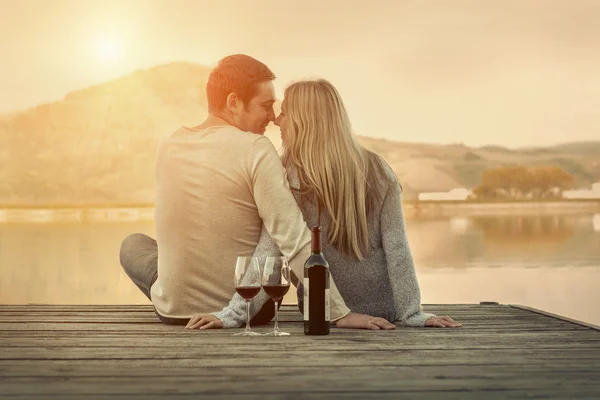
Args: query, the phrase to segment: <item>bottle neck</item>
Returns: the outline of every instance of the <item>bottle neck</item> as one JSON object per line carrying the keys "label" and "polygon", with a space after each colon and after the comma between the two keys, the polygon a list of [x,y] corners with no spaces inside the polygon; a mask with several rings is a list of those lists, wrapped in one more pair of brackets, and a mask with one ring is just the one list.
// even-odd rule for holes
{"label": "bottle neck", "polygon": [[322,254],[321,230],[320,226],[316,226],[311,229],[312,233],[312,244],[311,246],[313,255],[314,254]]}

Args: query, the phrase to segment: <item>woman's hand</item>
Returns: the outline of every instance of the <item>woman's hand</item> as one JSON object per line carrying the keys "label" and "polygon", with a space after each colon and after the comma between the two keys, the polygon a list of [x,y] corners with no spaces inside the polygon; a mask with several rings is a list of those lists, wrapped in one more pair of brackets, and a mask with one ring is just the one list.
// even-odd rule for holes
{"label": "woman's hand", "polygon": [[195,314],[189,321],[185,328],[186,329],[198,329],[202,330],[207,329],[218,329],[223,328],[223,324],[221,320],[212,314]]}
{"label": "woman's hand", "polygon": [[385,318],[373,317],[365,314],[353,313],[351,312],[344,317],[335,322],[336,326],[339,328],[364,329],[374,330],[378,330],[382,329],[387,330],[394,329],[397,327],[392,323],[388,322]]}
{"label": "woman's hand", "polygon": [[452,328],[458,327],[462,327],[462,324],[453,320],[450,316],[436,316],[430,318],[425,321],[425,327],[439,327],[443,328],[447,327]]}

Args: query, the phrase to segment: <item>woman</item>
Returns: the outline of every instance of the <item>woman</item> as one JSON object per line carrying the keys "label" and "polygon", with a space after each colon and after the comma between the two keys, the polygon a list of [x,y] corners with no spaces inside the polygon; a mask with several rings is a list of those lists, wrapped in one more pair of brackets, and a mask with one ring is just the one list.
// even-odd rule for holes
{"label": "woman", "polygon": [[[294,83],[285,90],[281,111],[274,124],[280,127],[283,146],[283,163],[287,171],[291,188],[309,227],[318,224],[318,203],[321,209],[320,224],[323,228],[324,252],[334,280],[347,305],[355,312],[377,316],[409,326],[456,327],[461,325],[447,316],[439,317],[423,312],[420,303],[420,293],[412,257],[404,226],[399,185],[396,175],[382,158],[362,147],[352,134],[350,121],[338,91],[327,80],[313,80]],[[264,229],[255,254],[260,257],[279,251]],[[301,307],[303,287],[298,285],[298,299]]]}
{"label": "woman", "polygon": [[[420,304],[420,293],[412,257],[404,226],[399,183],[395,174],[383,159],[362,147],[352,134],[349,118],[339,94],[333,85],[324,79],[295,82],[285,90],[281,111],[274,123],[280,127],[283,146],[283,162],[291,189],[309,227],[321,224],[324,239],[323,252],[329,264],[332,276],[348,307],[355,312],[381,317],[391,322],[397,321],[406,326],[457,327],[462,326],[449,317],[424,313]],[[255,254],[263,264],[267,255],[280,255],[278,247],[263,228]],[[245,316],[244,301],[234,298],[226,309],[214,315],[218,317],[222,314],[235,315],[240,324]],[[267,298],[262,291],[253,301],[256,311]],[[302,285],[298,285],[299,305],[302,311]]]}

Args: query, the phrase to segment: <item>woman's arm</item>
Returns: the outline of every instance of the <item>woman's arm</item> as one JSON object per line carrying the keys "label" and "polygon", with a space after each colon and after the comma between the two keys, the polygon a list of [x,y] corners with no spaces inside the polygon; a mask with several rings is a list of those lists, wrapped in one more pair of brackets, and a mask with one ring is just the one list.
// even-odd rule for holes
{"label": "woman's arm", "polygon": [[421,305],[420,289],[417,279],[413,260],[406,233],[400,193],[400,187],[397,181],[391,183],[386,193],[380,216],[381,224],[382,243],[386,258],[397,315],[397,320],[408,326],[424,326],[426,320],[436,315],[423,312]]}

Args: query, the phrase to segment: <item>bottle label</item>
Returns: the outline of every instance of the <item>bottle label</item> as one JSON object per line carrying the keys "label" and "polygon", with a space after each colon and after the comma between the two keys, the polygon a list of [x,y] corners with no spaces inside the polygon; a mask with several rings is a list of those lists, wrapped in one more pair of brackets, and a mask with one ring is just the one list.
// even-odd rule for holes
{"label": "bottle label", "polygon": [[303,304],[304,315],[304,321],[308,321],[309,319],[309,298],[308,294],[309,290],[309,280],[306,276],[304,279],[304,290],[303,295],[304,301],[303,299],[304,305]]}
{"label": "bottle label", "polygon": [[330,289],[325,289],[325,321],[330,321]]}

